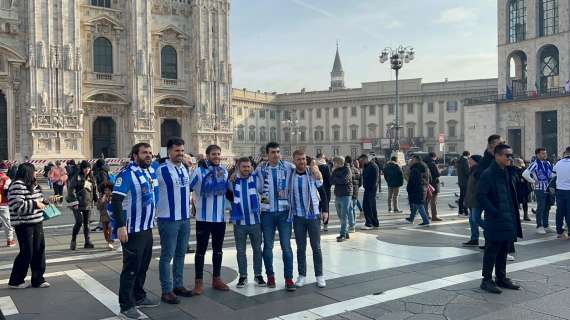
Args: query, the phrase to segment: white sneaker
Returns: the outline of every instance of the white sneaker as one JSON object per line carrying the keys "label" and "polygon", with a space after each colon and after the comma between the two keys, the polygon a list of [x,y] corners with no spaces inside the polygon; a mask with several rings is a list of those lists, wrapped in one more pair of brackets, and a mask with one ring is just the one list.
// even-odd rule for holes
{"label": "white sneaker", "polygon": [[549,233],[555,233],[555,230],[551,229],[553,228],[547,227],[543,229],[546,231],[544,232]]}
{"label": "white sneaker", "polygon": [[515,257],[513,255],[509,254],[507,256],[507,261],[515,261]]}
{"label": "white sneaker", "polygon": [[536,233],[539,234],[546,234],[546,232],[545,228],[541,227],[538,227]]}
{"label": "white sneaker", "polygon": [[322,288],[326,287],[326,282],[324,276],[319,276],[317,277],[316,278],[317,282],[317,286],[320,288]]}
{"label": "white sneaker", "polygon": [[110,250],[114,250],[114,248],[113,244],[109,242],[107,245],[107,248]]}
{"label": "white sneaker", "polygon": [[373,228],[374,227],[363,225],[360,227],[360,230],[372,230]]}
{"label": "white sneaker", "polygon": [[303,287],[305,283],[306,279],[306,277],[304,276],[299,275],[295,284],[297,288],[298,287]]}
{"label": "white sneaker", "polygon": [[10,288],[15,289],[25,289],[30,287],[30,284],[29,284],[25,282],[19,285],[9,285]]}

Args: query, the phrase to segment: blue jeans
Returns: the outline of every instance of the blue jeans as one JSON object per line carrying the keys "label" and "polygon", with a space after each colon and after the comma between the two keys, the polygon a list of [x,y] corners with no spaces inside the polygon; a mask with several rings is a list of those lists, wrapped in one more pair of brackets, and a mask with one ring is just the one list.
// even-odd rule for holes
{"label": "blue jeans", "polygon": [[558,234],[562,234],[564,231],[563,227],[565,218],[567,225],[570,225],[570,190],[564,190],[556,189],[556,202],[557,206],[556,217],[556,230]]}
{"label": "blue jeans", "polygon": [[535,192],[537,203],[536,218],[537,224],[537,228],[542,227],[547,228],[549,225],[549,217],[550,203],[549,205],[546,192],[539,190],[535,190]]}
{"label": "blue jeans", "polygon": [[484,228],[482,218],[481,219],[482,209],[480,208],[470,208],[469,219],[470,228],[471,232],[471,236],[470,240],[478,241],[480,236],[479,227],[480,227]]}
{"label": "blue jeans", "polygon": [[350,208],[349,223],[349,227],[351,228],[355,227],[355,225],[357,220],[356,216],[357,217],[356,213],[357,211],[357,207],[361,212],[362,210],[362,206],[359,201],[360,200],[352,198],[351,201]]}
{"label": "blue jeans", "polygon": [[284,264],[284,277],[287,279],[293,279],[293,255],[290,241],[292,233],[292,225],[290,221],[288,221],[288,212],[282,212],[278,213],[261,213],[261,222],[263,234],[263,258],[267,276],[274,276],[273,265],[273,251],[275,236],[275,231],[278,230],[283,262]]}
{"label": "blue jeans", "polygon": [[351,196],[340,196],[342,197],[337,196],[335,199],[335,205],[337,213],[341,223],[340,235],[344,235],[348,234],[348,229],[349,215],[351,215],[350,210]]}
{"label": "blue jeans", "polygon": [[[159,265],[159,274],[162,292],[164,294],[172,292],[174,288],[179,288],[184,286],[183,279],[184,260],[190,235],[190,219],[174,221],[163,219],[158,219],[158,228],[160,236],[161,250]],[[173,275],[173,282],[170,276],[171,271]],[[170,265],[173,259],[172,271]]]}
{"label": "blue jeans", "polygon": [[309,236],[313,257],[315,276],[323,276],[323,261],[320,243],[320,216],[315,219],[307,219],[303,217],[294,216],[294,223],[293,223],[297,248],[298,271],[299,275],[306,276],[306,257],[307,235]]}
{"label": "blue jeans", "polygon": [[422,223],[425,224],[429,224],[429,220],[423,203],[418,204],[410,203],[411,209],[411,211],[409,219],[413,222],[418,211],[422,219]]}
{"label": "blue jeans", "polygon": [[246,225],[240,225],[234,224],[234,233],[236,245],[238,267],[240,277],[244,277],[247,278],[247,262],[246,253],[247,237],[249,236],[253,252],[253,264],[255,277],[262,274],[262,253],[261,251],[262,233],[260,224]]}

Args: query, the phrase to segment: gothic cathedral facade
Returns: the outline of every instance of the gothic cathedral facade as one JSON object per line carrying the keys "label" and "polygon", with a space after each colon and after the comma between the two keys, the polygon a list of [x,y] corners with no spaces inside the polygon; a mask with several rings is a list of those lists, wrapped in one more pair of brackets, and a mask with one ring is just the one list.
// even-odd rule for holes
{"label": "gothic cathedral facade", "polygon": [[133,143],[149,142],[156,154],[170,136],[180,136],[186,140],[188,151],[198,153],[211,143],[218,143],[228,155],[232,151],[231,105],[231,69],[229,45],[229,0],[7,0],[0,0],[0,131],[0,159],[49,159],[111,157],[126,157]]}

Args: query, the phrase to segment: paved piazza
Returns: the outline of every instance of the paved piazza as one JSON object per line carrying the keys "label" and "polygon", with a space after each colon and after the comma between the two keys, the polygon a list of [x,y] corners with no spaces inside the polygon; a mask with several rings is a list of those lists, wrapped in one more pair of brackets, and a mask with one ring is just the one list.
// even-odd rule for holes
{"label": "paved piazza", "polygon": [[[540,236],[535,234],[533,223],[523,223],[525,238],[517,243],[516,261],[509,263],[510,277],[523,286],[521,292],[506,291],[497,296],[483,293],[479,288],[482,251],[475,248],[462,248],[460,244],[468,238],[468,219],[459,217],[449,206],[455,199],[454,178],[445,177],[439,206],[446,221],[424,228],[403,223],[404,215],[386,214],[385,189],[378,200],[382,223],[380,230],[360,231],[351,235],[351,239],[340,244],[335,241],[339,221],[333,220],[329,233],[322,236],[324,270],[328,286],[324,289],[316,288],[310,252],[308,248],[308,284],[291,294],[283,289],[281,254],[277,243],[274,252],[275,269],[278,285],[276,289],[259,288],[250,283],[246,288],[237,289],[237,265],[232,231],[226,231],[222,277],[231,284],[231,292],[223,293],[208,288],[203,296],[185,299],[177,306],[162,304],[156,308],[143,310],[148,319],[427,319],[570,319],[570,308],[567,303],[570,296],[570,255],[567,242],[558,241],[550,235]],[[121,254],[103,249],[102,233],[93,234],[97,249],[69,252],[68,247],[73,219],[68,211],[64,216],[45,224],[47,247],[47,279],[53,286],[48,289],[11,290],[6,286],[16,248],[0,248],[0,308],[5,319],[64,319],[105,320],[118,319],[119,308],[117,297],[121,264]],[[160,251],[157,231],[155,233],[155,248],[146,284],[150,294],[159,296],[158,259]],[[186,256],[185,281],[191,288],[193,280],[193,253]],[[211,266],[206,265],[206,273],[211,273]],[[407,201],[404,195],[401,200],[404,205]]]}

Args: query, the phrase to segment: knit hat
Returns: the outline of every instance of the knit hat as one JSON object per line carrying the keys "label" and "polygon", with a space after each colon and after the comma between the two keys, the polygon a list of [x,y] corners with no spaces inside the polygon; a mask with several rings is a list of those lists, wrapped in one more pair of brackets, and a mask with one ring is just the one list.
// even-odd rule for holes
{"label": "knit hat", "polygon": [[478,163],[482,160],[482,156],[480,155],[471,155],[470,158],[471,159],[477,163]]}
{"label": "knit hat", "polygon": [[7,164],[5,162],[1,162],[0,165],[0,172],[2,172],[6,173],[8,170],[9,169]]}

